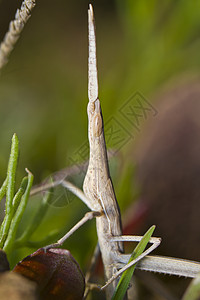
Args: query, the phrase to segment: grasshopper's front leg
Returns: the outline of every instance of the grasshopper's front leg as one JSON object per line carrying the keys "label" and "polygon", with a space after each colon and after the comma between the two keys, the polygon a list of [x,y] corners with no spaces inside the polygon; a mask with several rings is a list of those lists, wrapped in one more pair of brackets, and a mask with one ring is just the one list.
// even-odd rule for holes
{"label": "grasshopper's front leg", "polygon": [[73,226],[64,236],[55,243],[48,245],[42,248],[45,250],[47,250],[51,248],[54,248],[62,246],[65,241],[76,231],[83,225],[88,221],[94,218],[99,217],[102,215],[101,212],[95,211],[89,211],[91,212],[87,212],[82,219]]}

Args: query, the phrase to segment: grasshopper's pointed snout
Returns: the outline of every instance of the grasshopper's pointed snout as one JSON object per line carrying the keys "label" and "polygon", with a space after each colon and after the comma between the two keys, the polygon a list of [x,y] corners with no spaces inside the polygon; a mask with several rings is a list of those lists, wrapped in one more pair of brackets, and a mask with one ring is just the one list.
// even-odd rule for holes
{"label": "grasshopper's pointed snout", "polygon": [[88,67],[88,94],[89,102],[95,102],[98,97],[98,84],[97,69],[96,50],[96,44],[95,25],[93,9],[93,8],[91,4],[89,4],[88,15],[88,26],[89,44],[89,48]]}
{"label": "grasshopper's pointed snout", "polygon": [[89,7],[88,12],[89,10],[92,17],[94,16],[93,9],[93,8],[92,4],[89,4]]}

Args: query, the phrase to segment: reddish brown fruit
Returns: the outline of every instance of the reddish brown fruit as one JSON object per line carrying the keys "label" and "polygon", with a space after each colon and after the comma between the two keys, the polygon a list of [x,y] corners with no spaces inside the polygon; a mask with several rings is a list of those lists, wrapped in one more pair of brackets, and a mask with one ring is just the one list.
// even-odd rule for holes
{"label": "reddish brown fruit", "polygon": [[64,249],[50,249],[45,252],[44,249],[41,248],[17,264],[13,270],[34,281],[37,283],[39,288],[41,299],[55,300],[70,300],[68,299],[78,300],[82,299],[84,294],[85,284],[84,277],[78,264],[69,251]]}

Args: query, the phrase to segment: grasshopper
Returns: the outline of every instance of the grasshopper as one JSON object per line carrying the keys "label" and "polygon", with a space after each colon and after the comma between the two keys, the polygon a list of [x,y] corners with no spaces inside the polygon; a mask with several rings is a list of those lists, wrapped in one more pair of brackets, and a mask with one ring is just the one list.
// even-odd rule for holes
{"label": "grasshopper", "polygon": [[151,246],[136,259],[129,263],[128,262],[130,255],[124,255],[123,241],[136,242],[141,240],[142,236],[123,236],[122,231],[120,211],[116,198],[109,170],[107,152],[104,134],[104,127],[100,101],[98,97],[98,84],[97,71],[96,48],[96,41],[94,15],[92,6],[90,3],[88,13],[89,50],[88,69],[88,94],[89,102],[87,107],[88,119],[88,135],[90,150],[89,163],[83,186],[83,191],[76,187],[66,179],[68,171],[61,171],[61,174],[56,175],[58,179],[51,185],[41,185],[32,190],[32,194],[36,193],[49,188],[54,187],[60,184],[69,190],[82,200],[88,207],[91,211],[86,214],[70,231],[54,244],[43,248],[47,248],[61,246],[67,238],[86,222],[96,216],[96,225],[98,238],[98,242],[104,266],[106,284],[101,289],[106,289],[106,298],[110,300],[117,285],[117,279],[122,273],[133,265],[137,263],[137,267],[143,270],[147,270],[167,274],[171,274],[189,277],[195,277],[200,270],[200,263],[173,258],[167,258],[159,256],[149,256],[148,254],[160,245],[161,239],[155,237],[150,239]]}
{"label": "grasshopper", "polygon": [[79,222],[62,238],[53,246],[62,245],[65,240],[76,230],[91,218],[96,217],[96,222],[98,241],[102,257],[105,273],[105,279],[109,280],[105,286],[107,299],[111,299],[117,284],[116,278],[125,270],[134,264],[148,254],[160,244],[160,238],[151,238],[149,242],[154,244],[147,249],[144,253],[135,260],[128,264],[118,272],[117,264],[124,262],[122,255],[124,251],[123,245],[123,241],[140,241],[142,237],[134,236],[122,236],[122,229],[120,212],[110,175],[108,161],[107,152],[104,134],[104,129],[102,113],[98,93],[97,64],[96,59],[96,41],[94,15],[92,6],[90,3],[88,13],[89,50],[88,69],[88,94],[89,102],[87,107],[88,119],[88,133],[90,152],[89,163],[83,186],[84,194],[76,189],[76,191],[73,191],[73,185],[66,181],[61,183],[67,188],[76,193],[86,204],[93,212],[87,213],[83,219]]}
{"label": "grasshopper", "polygon": [[[137,239],[133,236],[125,237],[122,236],[121,218],[119,209],[110,175],[104,133],[103,119],[98,92],[97,64],[96,57],[96,46],[95,25],[93,9],[91,3],[88,12],[89,49],[88,74],[88,95],[89,101],[87,109],[88,115],[88,134],[90,150],[89,166],[85,178],[83,186],[84,193],[91,201],[92,210],[101,211],[102,215],[96,218],[96,223],[99,246],[100,248],[105,271],[105,279],[116,278],[117,274],[116,262],[121,262],[121,257],[124,250],[123,245],[124,240],[134,241]],[[116,280],[106,288],[107,298],[110,298],[113,293],[117,283]],[[147,254],[160,244],[160,239],[156,238],[150,240],[153,244],[146,253]],[[126,267],[129,267],[136,262],[132,262],[132,263]],[[137,240],[142,239],[139,236]]]}

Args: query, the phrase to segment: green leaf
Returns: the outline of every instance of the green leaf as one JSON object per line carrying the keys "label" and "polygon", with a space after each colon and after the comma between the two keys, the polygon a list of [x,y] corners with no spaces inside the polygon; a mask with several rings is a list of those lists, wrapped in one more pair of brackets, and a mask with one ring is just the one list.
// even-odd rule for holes
{"label": "green leaf", "polygon": [[28,178],[27,176],[23,178],[19,189],[15,195],[13,199],[13,204],[12,202],[13,208],[14,213],[15,213],[20,202],[21,198],[25,191],[28,183]]}
{"label": "green leaf", "polygon": [[7,236],[12,219],[13,215],[13,208],[12,204],[14,195],[15,181],[16,172],[18,156],[19,149],[18,145],[19,145],[18,137],[15,133],[12,138],[11,151],[8,166],[7,174],[7,178],[6,201],[5,216],[4,220],[1,226],[0,233],[0,248],[3,248],[4,243],[7,237]]}
{"label": "green leaf", "polygon": [[3,183],[0,189],[0,202],[2,200],[6,193],[7,187],[7,182],[8,182],[7,178],[6,178]]}
{"label": "green leaf", "polygon": [[26,169],[26,170],[28,174],[28,183],[24,194],[21,199],[20,203],[12,220],[9,232],[6,240],[3,249],[7,254],[9,254],[12,248],[12,245],[14,241],[16,234],[17,229],[20,221],[22,217],[27,204],[30,192],[33,182],[33,178],[34,178],[31,172]]}
{"label": "green leaf", "polygon": [[[122,300],[126,292],[129,285],[131,279],[133,275],[134,269],[135,271],[136,264],[132,266],[123,273],[120,279],[116,289],[112,298],[112,300]],[[129,263],[141,255],[145,249],[155,229],[155,226],[152,226],[145,234],[134,250],[130,258],[128,263]]]}
{"label": "green leaf", "polygon": [[7,190],[6,199],[6,213],[9,214],[9,213],[12,208],[12,203],[14,195],[15,181],[16,172],[18,156],[19,148],[18,146],[19,144],[18,138],[16,134],[14,134],[12,138],[11,152],[9,161],[8,166],[7,174],[8,180]]}

